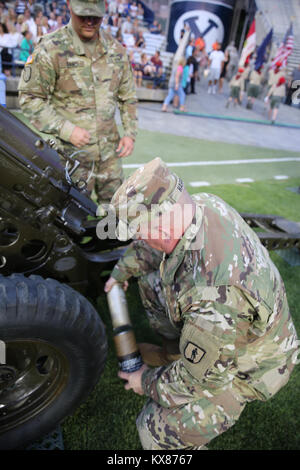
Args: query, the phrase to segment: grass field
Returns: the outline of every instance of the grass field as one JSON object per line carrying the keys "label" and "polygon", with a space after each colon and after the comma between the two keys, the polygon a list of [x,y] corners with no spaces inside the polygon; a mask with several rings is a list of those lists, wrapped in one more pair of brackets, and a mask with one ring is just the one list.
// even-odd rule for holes
{"label": "grass field", "polygon": [[[135,425],[136,418],[146,399],[124,390],[122,381],[117,377],[117,365],[111,333],[112,329],[105,296],[101,294],[98,299],[98,310],[107,328],[109,347],[109,356],[104,372],[96,388],[87,401],[71,416],[67,418],[63,425],[63,433],[65,449],[100,450],[134,450],[141,449]],[[173,169],[182,177],[185,182],[205,180],[211,184],[204,188],[187,187],[191,193],[205,191],[219,195],[239,211],[278,214],[300,223],[300,195],[287,189],[300,186],[300,161],[288,161],[279,168],[276,162],[270,163],[209,166],[205,167],[205,179],[202,167],[177,167]],[[266,403],[256,402],[247,405],[236,425],[209,444],[209,449],[260,450],[300,450],[300,434],[299,430],[300,410],[300,366],[296,366],[289,383],[274,397]],[[126,165],[143,163],[159,156],[169,163],[176,162],[210,161],[300,157],[297,153],[270,150],[259,148],[216,143],[161,134],[144,131],[140,131],[134,155],[125,161]],[[299,335],[300,337],[300,265],[292,267],[276,253],[272,253],[272,258],[278,267],[285,282],[290,308]],[[138,341],[152,341],[157,343],[157,339],[149,329],[139,297],[136,284],[132,282],[127,297],[136,335]],[[253,183],[235,184],[235,178],[246,177],[251,172]],[[278,180],[273,179],[277,175],[293,176],[293,178]],[[126,175],[134,170],[126,167]]]}

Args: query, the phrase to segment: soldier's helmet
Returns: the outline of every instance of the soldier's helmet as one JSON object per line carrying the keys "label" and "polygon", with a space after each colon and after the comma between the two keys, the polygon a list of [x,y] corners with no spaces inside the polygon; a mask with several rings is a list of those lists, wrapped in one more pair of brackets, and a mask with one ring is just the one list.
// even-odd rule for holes
{"label": "soldier's helmet", "polygon": [[166,164],[159,158],[158,157],[136,170],[120,187],[112,198],[111,203],[119,220],[117,231],[118,238],[122,240],[127,240],[135,235],[140,224],[155,217],[159,216],[171,209],[173,205],[178,201],[183,191],[184,187],[182,180],[175,174],[170,172]]}
{"label": "soldier's helmet", "polygon": [[76,15],[81,16],[90,16],[103,17],[105,14],[105,0],[70,0],[70,4],[73,11]]}

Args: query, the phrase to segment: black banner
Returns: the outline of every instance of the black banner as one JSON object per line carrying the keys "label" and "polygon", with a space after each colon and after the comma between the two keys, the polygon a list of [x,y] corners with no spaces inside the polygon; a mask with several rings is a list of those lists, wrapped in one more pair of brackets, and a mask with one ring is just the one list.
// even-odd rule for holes
{"label": "black banner", "polygon": [[185,1],[179,0],[174,0],[171,6],[170,18],[168,36],[168,46],[167,50],[170,52],[175,52],[178,46],[181,32],[185,24],[189,25],[191,32],[195,38],[202,36],[205,41],[207,53],[211,51],[213,43],[217,41],[224,45],[227,44],[233,16],[234,0],[216,1],[205,1],[191,0]]}

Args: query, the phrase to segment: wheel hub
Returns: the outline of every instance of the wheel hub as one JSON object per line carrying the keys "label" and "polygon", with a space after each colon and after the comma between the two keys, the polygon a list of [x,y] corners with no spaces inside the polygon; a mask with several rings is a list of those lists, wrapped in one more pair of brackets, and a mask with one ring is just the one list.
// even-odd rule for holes
{"label": "wheel hub", "polygon": [[0,428],[2,433],[32,418],[48,406],[60,395],[68,380],[69,372],[69,365],[67,360],[63,354],[54,346],[46,341],[38,340],[24,340],[20,340],[6,341],[7,364],[0,366]]}
{"label": "wheel hub", "polygon": [[3,365],[1,365],[0,368],[0,384],[4,383],[7,384],[8,384],[14,380],[15,380],[17,372],[15,369],[15,368],[9,366]]}

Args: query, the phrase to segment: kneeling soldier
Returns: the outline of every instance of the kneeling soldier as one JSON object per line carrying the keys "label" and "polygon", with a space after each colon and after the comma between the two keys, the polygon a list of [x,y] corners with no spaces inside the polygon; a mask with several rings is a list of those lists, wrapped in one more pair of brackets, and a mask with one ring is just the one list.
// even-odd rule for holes
{"label": "kneeling soldier", "polygon": [[[217,196],[204,193],[190,197],[179,178],[168,170],[167,166],[158,158],[136,171],[119,189],[112,200],[122,227],[127,223],[135,234],[135,239],[115,267],[104,289],[108,292],[115,282],[126,282],[132,275],[138,278],[141,297],[151,324],[164,340],[165,348],[161,348],[161,367],[151,368],[145,364],[140,370],[131,374],[119,372],[119,376],[127,380],[125,388],[149,397],[136,422],[143,448],[148,450],[201,449],[214,438],[231,427],[238,419],[247,402],[255,400],[266,401],[287,383],[297,358],[297,337],[289,311],[284,285],[277,269],[256,235],[236,211]],[[180,353],[174,357],[175,350],[168,350],[168,346],[177,341]],[[151,349],[149,344],[144,360],[151,363]],[[153,358],[158,360],[157,346],[153,346]]]}

